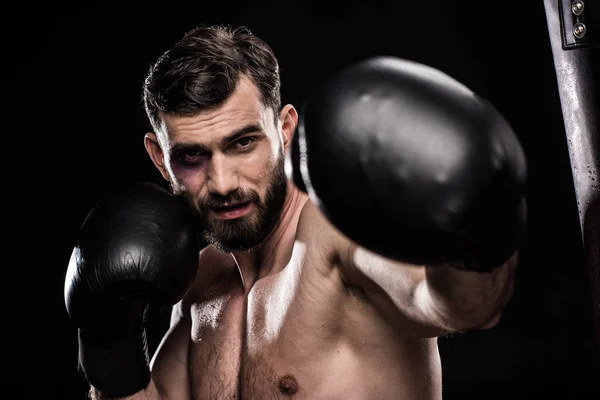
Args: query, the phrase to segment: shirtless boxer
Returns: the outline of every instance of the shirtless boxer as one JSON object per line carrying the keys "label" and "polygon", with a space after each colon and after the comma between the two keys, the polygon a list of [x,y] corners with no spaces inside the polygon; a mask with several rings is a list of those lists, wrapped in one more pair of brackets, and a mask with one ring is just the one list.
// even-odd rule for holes
{"label": "shirtless boxer", "polygon": [[[154,64],[143,87],[146,110],[154,131],[144,136],[147,152],[175,195],[152,185],[140,185],[99,203],[86,219],[69,265],[65,288],[67,308],[79,329],[80,369],[91,385],[91,398],[162,399],[442,399],[441,367],[436,338],[447,333],[494,327],[509,298],[525,219],[525,159],[513,132],[493,107],[441,72],[405,61],[378,57],[359,63],[330,79],[309,97],[300,115],[292,105],[281,106],[278,62],[267,45],[244,28],[205,27],[193,30]],[[144,311],[148,304],[173,305],[170,328],[150,361],[144,337]]]}

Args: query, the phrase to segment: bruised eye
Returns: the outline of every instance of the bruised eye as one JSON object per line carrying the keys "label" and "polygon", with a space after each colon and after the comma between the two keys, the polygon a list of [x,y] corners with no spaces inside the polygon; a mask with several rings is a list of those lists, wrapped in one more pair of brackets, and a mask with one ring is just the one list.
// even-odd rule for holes
{"label": "bruised eye", "polygon": [[189,166],[196,165],[200,163],[205,159],[206,153],[200,151],[194,150],[189,150],[191,151],[186,151],[179,154],[177,158],[178,162],[184,165]]}

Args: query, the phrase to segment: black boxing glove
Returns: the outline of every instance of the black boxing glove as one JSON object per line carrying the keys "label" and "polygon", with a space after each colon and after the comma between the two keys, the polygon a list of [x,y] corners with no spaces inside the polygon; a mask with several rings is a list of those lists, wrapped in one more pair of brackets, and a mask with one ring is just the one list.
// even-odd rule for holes
{"label": "black boxing glove", "polygon": [[200,233],[194,213],[186,202],[154,184],[144,183],[105,198],[94,207],[85,219],[69,263],[65,283],[65,303],[70,317],[78,329],[79,345],[79,369],[90,384],[107,396],[118,397],[130,395],[143,389],[149,384],[150,374],[144,323],[144,315],[148,305],[169,306],[179,301],[189,289],[196,273],[200,248]]}
{"label": "black boxing glove", "polygon": [[293,158],[306,190],[325,215],[341,232],[360,245],[384,256],[420,265],[458,262],[470,269],[488,271],[502,264],[513,254],[523,240],[526,223],[526,160],[519,140],[507,122],[494,106],[454,79],[436,69],[414,62],[391,57],[376,57],[349,66],[328,79],[308,96],[300,111],[297,139],[300,155]]}

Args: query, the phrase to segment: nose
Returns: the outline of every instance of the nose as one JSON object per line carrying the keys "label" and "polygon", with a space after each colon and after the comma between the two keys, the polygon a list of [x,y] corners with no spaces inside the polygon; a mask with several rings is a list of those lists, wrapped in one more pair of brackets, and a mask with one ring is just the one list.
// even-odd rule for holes
{"label": "nose", "polygon": [[224,196],[235,190],[239,187],[239,180],[235,168],[223,155],[215,153],[211,158],[210,164],[207,173],[207,180],[208,190],[212,193]]}

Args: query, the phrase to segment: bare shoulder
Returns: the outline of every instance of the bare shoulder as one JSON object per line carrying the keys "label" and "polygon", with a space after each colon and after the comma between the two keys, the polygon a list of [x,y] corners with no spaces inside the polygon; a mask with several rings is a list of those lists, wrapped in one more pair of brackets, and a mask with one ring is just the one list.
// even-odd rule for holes
{"label": "bare shoulder", "polygon": [[323,257],[336,265],[346,259],[354,243],[349,239],[333,225],[329,221],[326,217],[313,202],[309,198],[305,204],[300,215],[296,237],[296,241],[305,242],[312,251],[320,253]]}

